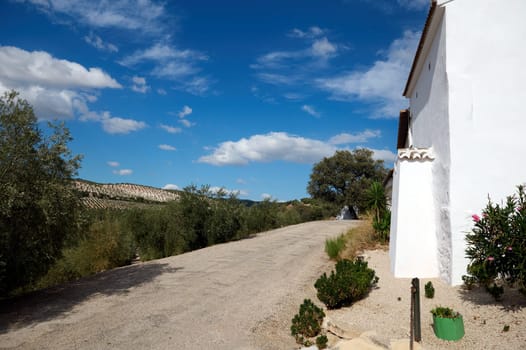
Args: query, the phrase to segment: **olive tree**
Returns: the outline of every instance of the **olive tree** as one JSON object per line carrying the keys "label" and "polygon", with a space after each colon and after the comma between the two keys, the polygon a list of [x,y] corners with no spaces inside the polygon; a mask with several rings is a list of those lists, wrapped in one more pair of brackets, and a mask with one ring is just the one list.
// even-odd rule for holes
{"label": "olive tree", "polygon": [[382,181],[387,172],[384,166],[383,160],[377,160],[373,159],[373,151],[366,149],[356,149],[352,151],[342,150],[337,152],[331,157],[326,157],[314,165],[307,188],[308,193],[314,198],[334,203],[340,206],[347,205],[361,211],[367,208],[368,197],[366,192],[374,181]]}
{"label": "olive tree", "polygon": [[13,90],[0,97],[0,295],[5,295],[14,289],[33,282],[45,273],[60,254],[65,238],[75,230],[78,205],[78,199],[71,183],[71,177],[75,175],[80,163],[80,156],[73,156],[67,147],[67,143],[72,140],[69,131],[63,124],[49,124],[50,128],[49,136],[45,136],[38,126],[37,119],[31,106]]}

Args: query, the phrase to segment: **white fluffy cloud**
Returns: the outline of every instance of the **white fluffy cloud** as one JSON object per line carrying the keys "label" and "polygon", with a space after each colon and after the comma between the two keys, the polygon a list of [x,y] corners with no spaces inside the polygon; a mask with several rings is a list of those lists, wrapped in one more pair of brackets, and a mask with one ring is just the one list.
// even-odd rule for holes
{"label": "white fluffy cloud", "polygon": [[[311,42],[309,47],[294,51],[274,51],[258,57],[256,63],[251,65],[251,68],[260,70],[264,70],[268,74],[273,74],[267,71],[270,70],[279,70],[283,69],[290,70],[291,67],[298,67],[306,65],[318,64],[320,60],[324,61],[328,58],[336,55],[340,49],[340,46],[329,41],[327,37],[316,38],[315,36],[305,36]],[[290,71],[286,73],[290,76]],[[298,34],[296,37],[300,37]]]}
{"label": "white fluffy cloud", "polygon": [[[290,38],[299,39],[303,42],[302,47],[292,50],[277,50],[271,51],[256,58],[255,62],[249,66],[254,72],[255,77],[263,83],[272,85],[281,88],[280,94],[287,99],[291,96],[302,96],[304,89],[312,87],[314,78],[330,70],[331,66],[331,60],[347,50],[347,46],[341,43],[332,42],[329,38],[327,31],[316,26],[313,26],[306,30],[295,28],[286,35]],[[275,102],[273,97],[259,90],[255,97],[267,96],[261,99],[267,102]],[[273,88],[273,94],[277,90]]]}
{"label": "white fluffy cloud", "polygon": [[374,152],[373,153],[373,157],[374,159],[383,160],[389,168],[389,164],[393,163],[398,155],[387,149],[381,149],[383,150],[375,149],[369,149]]}
{"label": "white fluffy cloud", "polygon": [[98,49],[98,50],[110,52],[118,52],[118,47],[115,45],[104,41],[98,36],[92,33],[90,33],[90,34],[84,37],[85,42]]}
{"label": "white fluffy cloud", "polygon": [[180,189],[179,186],[178,186],[174,184],[166,184],[166,185],[162,187],[162,189],[169,190],[178,190]]}
{"label": "white fluffy cloud", "polygon": [[360,143],[367,142],[371,138],[376,138],[381,136],[381,130],[371,130],[367,129],[362,132],[354,133],[343,133],[333,136],[329,141],[330,144],[338,145],[354,143]]}
{"label": "white fluffy cloud", "polygon": [[200,52],[188,49],[181,50],[167,43],[154,43],[150,48],[135,51],[134,53],[123,58],[119,63],[125,66],[131,67],[141,64],[148,64],[152,65],[151,74],[157,78],[173,80],[179,84],[173,88],[186,91],[195,95],[201,95],[207,92],[212,83],[210,79],[199,75],[201,70],[198,66],[198,62],[208,60],[208,57]]}
{"label": "white fluffy cloud", "polygon": [[303,105],[301,109],[307,113],[315,117],[320,117],[321,114],[317,111],[316,111],[314,107],[309,105]]}
{"label": "white fluffy cloud", "polygon": [[176,148],[170,145],[166,144],[160,144],[158,147],[159,149],[167,151],[176,151]]}
{"label": "white fluffy cloud", "polygon": [[380,118],[394,118],[398,116],[398,112],[407,105],[407,101],[402,97],[402,92],[421,33],[406,31],[403,36],[392,43],[387,51],[385,59],[376,61],[369,69],[352,71],[335,77],[317,80],[319,88],[329,91],[334,98],[342,100],[359,100],[373,104],[375,108],[371,117]]}
{"label": "white fluffy cloud", "polygon": [[[207,56],[199,52],[187,49],[183,50],[180,50],[168,44],[162,43],[156,43],[152,46],[143,50],[139,50],[121,60],[120,63],[126,66],[132,66],[145,61],[177,63],[185,62],[187,60],[208,60]],[[183,70],[179,74],[185,75],[188,73]]]}
{"label": "white fluffy cloud", "polygon": [[84,102],[79,102],[75,105],[80,115],[80,120],[83,121],[100,122],[102,126],[104,131],[110,134],[127,134],[131,132],[137,131],[147,127],[147,124],[141,121],[137,121],[132,119],[128,119],[117,117],[112,116],[108,111],[101,112],[97,112],[89,111]]}
{"label": "white fluffy cloud", "polygon": [[86,68],[77,63],[52,57],[49,53],[42,51],[27,51],[11,46],[0,46],[0,79],[4,84],[8,84],[27,86],[38,86],[51,87],[59,89],[64,88],[119,88],[122,86],[105,72],[99,68]]}
{"label": "white fluffy cloud", "polygon": [[163,19],[166,15],[164,4],[156,1],[146,0],[120,0],[116,1],[94,0],[27,0],[25,1],[32,4],[45,13],[55,17],[62,16],[62,19],[68,19],[77,23],[81,23],[87,26],[97,28],[112,28],[130,30],[134,30],[134,33],[160,33],[164,28]]}
{"label": "white fluffy cloud", "polygon": [[178,112],[179,119],[180,118],[185,118],[186,116],[191,114],[193,110],[192,109],[192,108],[186,105],[185,105],[180,112]]}
{"label": "white fluffy cloud", "polygon": [[116,161],[109,161],[107,162],[108,166],[113,167],[119,167],[120,165],[120,163]]}
{"label": "white fluffy cloud", "polygon": [[324,34],[325,32],[326,31],[317,26],[313,26],[309,28],[309,29],[305,31],[295,28],[289,33],[289,36],[295,38],[305,38],[310,39],[318,37]]}
{"label": "white fluffy cloud", "polygon": [[[343,134],[337,135],[326,142],[288,134],[284,132],[273,132],[262,135],[254,135],[248,138],[243,138],[237,141],[228,141],[220,143],[218,147],[214,148],[210,154],[200,157],[197,162],[205,163],[217,166],[234,165],[245,165],[252,162],[264,162],[281,161],[297,163],[306,163],[308,164],[317,162],[324,157],[332,156],[337,149],[336,145],[362,142],[366,142],[369,138],[381,136],[379,130],[367,130],[363,132],[354,134]],[[387,162],[392,162],[397,156],[391,151],[386,149],[382,150],[372,149],[374,159],[381,159]]]}
{"label": "white fluffy cloud", "polygon": [[131,132],[140,130],[146,127],[146,124],[143,122],[130,119],[126,119],[117,117],[108,117],[100,120],[102,124],[104,131],[110,134],[127,134]]}
{"label": "white fluffy cloud", "polygon": [[160,127],[169,133],[176,134],[176,133],[180,133],[182,130],[183,129],[179,128],[163,124],[161,124]]}
{"label": "white fluffy cloud", "polygon": [[94,102],[97,98],[90,92],[95,89],[110,88],[121,88],[120,84],[108,74],[98,68],[91,68],[87,69],[78,63],[52,57],[49,53],[41,51],[30,52],[14,47],[0,46],[0,93],[7,90],[12,89],[19,91],[22,97],[26,99],[32,104],[39,119],[64,119],[79,116],[81,120],[101,121],[104,130],[109,133],[126,133],[146,127],[145,123],[127,119],[113,117],[107,112],[102,113],[90,111],[88,107],[88,103]]}
{"label": "white fluffy cloud", "polygon": [[184,126],[188,128],[194,125],[193,123],[186,119],[180,119],[178,122],[182,124]]}
{"label": "white fluffy cloud", "polygon": [[146,80],[144,77],[134,76],[132,78],[132,87],[131,87],[133,91],[141,93],[146,93],[150,88],[151,87],[147,85]]}
{"label": "white fluffy cloud", "polygon": [[289,162],[304,163],[310,163],[318,161],[325,156],[332,155],[336,149],[333,146],[318,140],[309,139],[292,135],[282,132],[272,132],[264,135],[255,135],[248,138],[243,138],[238,141],[229,141],[221,143],[210,155],[199,158],[199,162],[215,165],[243,165],[253,162],[267,162],[280,160]]}
{"label": "white fluffy cloud", "polygon": [[114,170],[113,173],[114,174],[118,175],[123,176],[131,175],[133,172],[133,170],[129,169],[121,169],[117,170]]}
{"label": "white fluffy cloud", "polygon": [[312,45],[311,47],[312,53],[314,56],[323,57],[328,57],[335,54],[337,51],[337,46],[329,41],[326,37],[323,37],[323,38],[315,40]]}

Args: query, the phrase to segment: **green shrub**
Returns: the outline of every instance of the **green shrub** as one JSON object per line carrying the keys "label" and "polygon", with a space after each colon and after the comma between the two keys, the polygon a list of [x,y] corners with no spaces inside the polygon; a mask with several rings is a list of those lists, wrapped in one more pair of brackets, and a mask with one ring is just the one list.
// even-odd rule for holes
{"label": "green shrub", "polygon": [[300,344],[306,345],[306,337],[308,338],[317,336],[321,332],[321,327],[325,314],[322,309],[318,307],[309,299],[305,299],[302,305],[300,305],[299,313],[294,316],[291,327],[291,335],[295,337],[297,343]]}
{"label": "green shrub", "polygon": [[493,285],[487,285],[485,288],[487,292],[491,294],[494,298],[496,301],[501,300],[501,298],[504,292],[504,290],[503,286],[500,286],[496,284],[491,284]]}
{"label": "green shrub", "polygon": [[336,267],[336,271],[332,271],[329,277],[325,273],[314,283],[317,290],[317,296],[329,309],[333,309],[350,305],[357,300],[362,298],[377,284],[378,280],[374,270],[369,268],[367,262],[360,259],[353,261],[344,259],[337,262]]}
{"label": "green shrub", "polygon": [[327,347],[328,339],[326,335],[321,335],[316,338],[316,344],[319,349],[326,349]]}
{"label": "green shrub", "polygon": [[56,261],[47,274],[36,283],[35,288],[43,288],[73,280],[82,277],[94,274],[98,272],[125,265],[130,264],[135,255],[136,249],[133,238],[129,232],[124,229],[119,219],[109,216],[103,219],[95,221],[89,226],[89,230],[85,233],[84,237],[79,240],[76,245],[64,249],[62,258]]}
{"label": "green shrub", "polygon": [[434,298],[435,293],[435,289],[431,281],[430,281],[426,283],[424,288],[425,290],[425,297],[430,299]]}
{"label": "green shrub", "polygon": [[496,299],[500,298],[503,292],[503,285],[518,286],[524,293],[526,286],[526,196],[523,186],[518,186],[517,194],[507,197],[506,203],[501,205],[495,204],[490,201],[482,212],[482,217],[473,214],[474,229],[466,235],[467,244],[466,255],[470,260],[467,270],[468,274],[462,278],[471,285],[476,283],[485,287]]}
{"label": "green shrub", "polygon": [[335,238],[330,238],[326,239],[325,244],[325,251],[328,255],[330,259],[337,260],[340,256],[340,254],[345,247],[346,244],[345,237],[343,234]]}
{"label": "green shrub", "polygon": [[372,225],[377,237],[380,242],[385,243],[389,241],[390,229],[391,212],[386,208],[382,213],[379,219],[373,216],[373,221]]}
{"label": "green shrub", "polygon": [[434,317],[447,318],[456,318],[460,316],[460,314],[452,309],[448,307],[444,307],[438,306],[436,307],[430,311],[431,313]]}

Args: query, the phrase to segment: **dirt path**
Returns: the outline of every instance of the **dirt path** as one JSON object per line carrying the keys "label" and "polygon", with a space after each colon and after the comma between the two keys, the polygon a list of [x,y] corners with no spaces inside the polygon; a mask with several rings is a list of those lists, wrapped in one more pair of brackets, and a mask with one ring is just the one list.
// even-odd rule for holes
{"label": "dirt path", "polygon": [[303,298],[313,293],[312,285],[321,270],[328,268],[328,261],[324,252],[324,240],[360,223],[356,221],[321,221],[292,226],[268,232],[246,240],[219,245],[177,256],[108,271],[63,287],[40,292],[0,306],[0,348],[41,349],[153,349],[291,349],[294,345],[293,338],[288,335],[291,319]]}

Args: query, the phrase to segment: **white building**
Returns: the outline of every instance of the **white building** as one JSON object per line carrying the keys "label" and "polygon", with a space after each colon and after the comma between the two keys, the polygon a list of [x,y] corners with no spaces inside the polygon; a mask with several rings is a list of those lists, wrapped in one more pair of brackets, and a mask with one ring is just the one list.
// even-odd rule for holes
{"label": "white building", "polygon": [[468,261],[465,257],[465,234],[473,228],[472,214],[479,214],[488,202],[488,196],[497,204],[516,191],[516,186],[526,181],[526,0],[437,0],[432,3],[404,92],[410,103],[409,109],[400,113],[398,141],[398,155],[393,176],[392,213],[390,247],[391,267],[395,277],[440,277],[453,285],[461,284]]}

